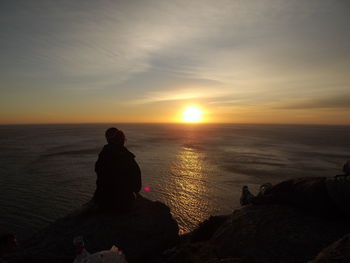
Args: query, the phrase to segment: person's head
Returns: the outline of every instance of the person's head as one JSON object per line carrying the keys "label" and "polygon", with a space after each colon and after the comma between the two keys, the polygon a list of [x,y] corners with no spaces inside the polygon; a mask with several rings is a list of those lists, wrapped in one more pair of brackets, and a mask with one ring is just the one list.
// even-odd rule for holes
{"label": "person's head", "polygon": [[242,188],[242,192],[248,192],[249,190],[247,185],[244,185]]}
{"label": "person's head", "polygon": [[347,161],[346,161],[343,167],[343,171],[346,175],[350,175],[350,160],[349,160]]}
{"label": "person's head", "polygon": [[13,252],[17,247],[17,242],[16,237],[15,235],[11,233],[7,233],[0,236],[0,256]]}
{"label": "person's head", "polygon": [[116,128],[112,127],[108,129],[107,129],[105,133],[105,135],[106,139],[109,144],[114,144],[120,146],[124,146],[124,144],[126,140],[125,135],[122,131]]}

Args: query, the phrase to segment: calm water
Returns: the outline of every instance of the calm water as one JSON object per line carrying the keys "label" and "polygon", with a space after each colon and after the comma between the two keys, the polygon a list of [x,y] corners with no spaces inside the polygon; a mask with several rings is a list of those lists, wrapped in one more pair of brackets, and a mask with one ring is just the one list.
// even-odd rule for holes
{"label": "calm water", "polygon": [[[228,213],[239,206],[240,189],[245,183],[255,192],[261,184],[267,182],[274,183],[291,177],[310,176],[330,176],[340,173],[342,164],[350,157],[350,126],[336,126],[252,125],[199,125],[123,124],[115,126],[124,130],[128,138],[127,147],[134,153],[143,173],[143,186],[149,186],[152,191],[141,193],[147,197],[164,202],[169,206],[183,233],[191,230],[199,222],[213,214]],[[95,189],[94,163],[100,150],[105,143],[103,135],[105,129],[111,125],[52,125],[0,126],[0,232],[9,231],[17,233],[20,239],[27,237],[37,230],[79,207],[90,199]]]}

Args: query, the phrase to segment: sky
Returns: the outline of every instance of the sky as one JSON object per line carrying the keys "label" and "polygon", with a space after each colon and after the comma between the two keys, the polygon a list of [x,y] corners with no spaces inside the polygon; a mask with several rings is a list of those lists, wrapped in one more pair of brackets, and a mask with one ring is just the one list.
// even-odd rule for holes
{"label": "sky", "polygon": [[112,1],[100,0],[63,1],[38,0],[34,1],[0,0],[0,124],[35,123],[137,122],[178,122],[182,112],[187,106],[196,105],[202,109],[204,122],[247,123],[350,124],[350,1],[346,0],[192,0],[139,0]]}

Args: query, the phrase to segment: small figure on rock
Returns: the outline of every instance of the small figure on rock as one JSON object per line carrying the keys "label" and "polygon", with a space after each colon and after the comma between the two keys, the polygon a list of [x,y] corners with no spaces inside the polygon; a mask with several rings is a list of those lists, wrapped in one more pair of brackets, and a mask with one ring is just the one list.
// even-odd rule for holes
{"label": "small figure on rock", "polygon": [[249,190],[248,186],[244,185],[242,188],[242,193],[240,199],[240,203],[242,206],[252,203],[252,201],[255,197]]}
{"label": "small figure on rock", "polygon": [[119,129],[113,127],[106,130],[105,135],[108,144],[105,145],[100,153],[97,161],[95,165],[95,171],[97,175],[96,189],[93,200],[101,210],[107,210],[117,212],[125,212],[130,210],[136,197],[135,196],[141,189],[141,171],[135,159],[135,155],[128,150],[124,145],[126,140],[125,134]]}
{"label": "small figure on rock", "polygon": [[344,174],[337,175],[334,177],[340,177],[349,176],[350,174],[350,160],[348,160],[348,162],[347,160],[343,166],[343,172]]}
{"label": "small figure on rock", "polygon": [[[295,178],[284,181],[275,185],[266,187],[261,193],[254,197],[249,192],[249,197],[246,202],[241,205],[252,204],[283,204],[292,206],[317,215],[329,217],[350,216],[350,160],[344,164],[343,169],[344,174],[333,176],[335,177],[323,177]],[[244,193],[244,188],[243,190],[242,197]]]}
{"label": "small figure on rock", "polygon": [[244,205],[252,204],[256,198],[256,197],[264,195],[272,186],[273,185],[269,183],[265,183],[260,186],[260,190],[257,196],[253,195],[249,190],[248,186],[244,185],[242,188],[242,194],[241,192],[240,202],[241,206],[246,206]]}

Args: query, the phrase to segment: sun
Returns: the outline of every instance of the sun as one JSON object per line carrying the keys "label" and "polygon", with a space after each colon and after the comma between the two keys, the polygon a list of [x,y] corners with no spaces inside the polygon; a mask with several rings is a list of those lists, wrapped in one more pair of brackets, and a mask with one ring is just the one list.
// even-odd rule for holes
{"label": "sun", "polygon": [[201,122],[202,120],[203,111],[196,106],[188,106],[184,111],[182,116],[182,120],[185,122]]}

